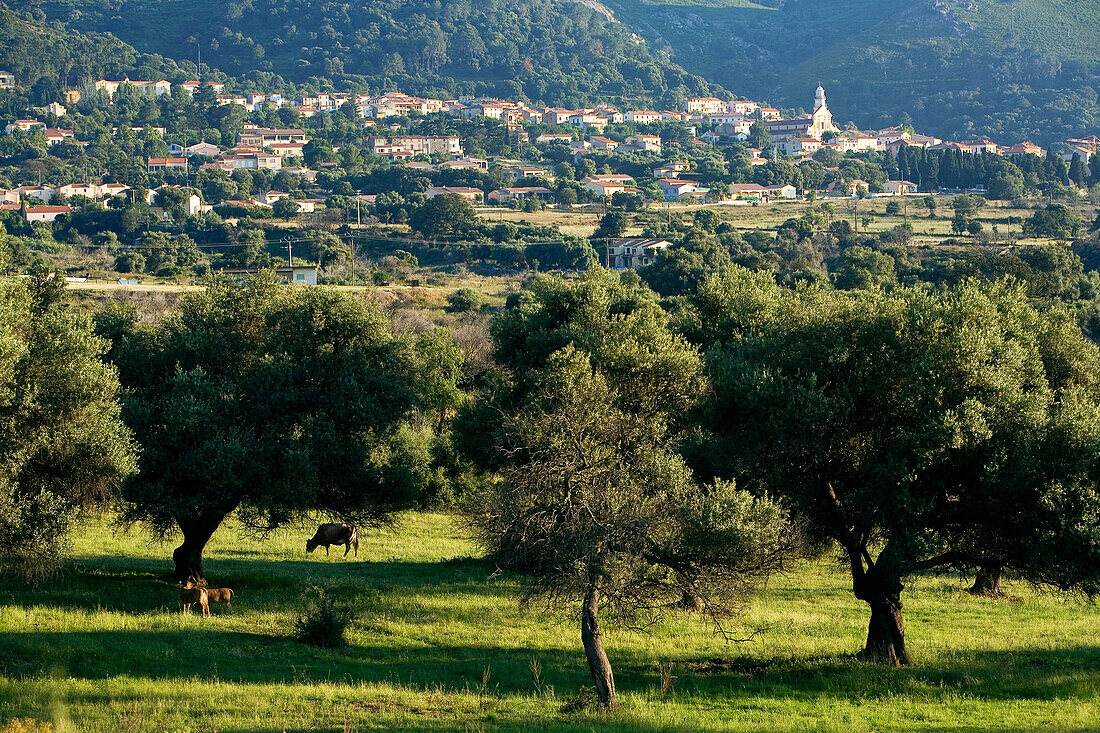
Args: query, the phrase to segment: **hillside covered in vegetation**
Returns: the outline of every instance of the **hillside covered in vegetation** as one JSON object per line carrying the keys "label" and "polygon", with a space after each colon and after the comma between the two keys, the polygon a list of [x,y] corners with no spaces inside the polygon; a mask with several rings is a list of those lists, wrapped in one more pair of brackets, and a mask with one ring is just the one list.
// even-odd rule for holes
{"label": "hillside covered in vegetation", "polygon": [[688,97],[715,91],[702,78],[687,73],[601,11],[579,3],[532,0],[470,2],[466,0],[390,0],[353,4],[321,0],[249,0],[232,3],[121,0],[105,3],[76,0],[51,0],[39,6],[51,17],[80,30],[111,32],[144,52],[202,61],[237,77],[246,77],[261,86],[273,83],[275,75],[296,83],[325,79],[337,84],[449,97],[464,94],[495,95],[576,107],[600,101],[675,105]]}
{"label": "hillside covered in vegetation", "polygon": [[1007,143],[1030,139],[1044,144],[1096,131],[1099,121],[1097,96],[1100,74],[1100,2],[1092,0],[756,0],[608,0],[618,18],[685,67],[738,94],[762,99],[782,108],[810,107],[814,86],[824,83],[835,115],[867,128],[899,123],[907,113],[918,128],[945,137],[988,136]]}
{"label": "hillside covered in vegetation", "polygon": [[41,10],[18,12],[0,5],[0,69],[14,73],[17,86],[26,93],[28,99],[19,99],[17,95],[2,102],[5,113],[17,112],[24,103],[43,105],[62,99],[62,88],[80,88],[99,78],[120,78],[126,74],[132,78],[174,76],[187,73],[172,61],[155,54],[144,54],[109,33],[79,32],[56,20],[47,20]]}
{"label": "hillside covered in vegetation", "polygon": [[[81,33],[114,34],[132,49],[107,36],[80,37],[71,54],[47,54],[45,58],[74,59],[43,70],[66,84],[142,61],[156,67],[162,56],[204,63],[259,89],[302,83],[441,96],[490,95],[572,107],[608,102],[629,106],[678,106],[686,97],[729,91],[791,110],[809,106],[813,87],[823,82],[837,118],[868,128],[912,121],[918,128],[948,138],[987,136],[1005,144],[1029,139],[1045,144],[1091,133],[1100,125],[1097,88],[1100,84],[1100,0],[608,0],[606,7],[597,2],[426,0],[392,0],[353,4],[322,0],[246,0],[227,4],[160,1],[17,0],[12,4]],[[13,23],[6,13],[1,32],[16,37],[3,45],[0,60],[19,75],[23,66],[49,63],[23,51],[36,33],[57,34],[62,27],[45,23]]]}

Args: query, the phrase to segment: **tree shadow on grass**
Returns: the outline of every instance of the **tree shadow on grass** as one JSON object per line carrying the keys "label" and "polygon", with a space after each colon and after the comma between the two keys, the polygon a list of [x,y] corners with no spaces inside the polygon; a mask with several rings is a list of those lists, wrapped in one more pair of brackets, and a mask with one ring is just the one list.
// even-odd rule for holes
{"label": "tree shadow on grass", "polygon": [[[494,595],[510,592],[503,587],[486,583],[492,569],[486,561],[472,558],[459,558],[436,562],[410,562],[395,560],[380,562],[323,562],[221,559],[207,564],[207,577],[210,587],[232,587],[242,603],[253,607],[299,605],[301,592],[313,585],[331,588],[335,596],[402,590],[419,593],[444,592],[455,585],[477,585],[476,592]],[[134,614],[163,613],[167,608],[179,608],[179,587],[159,579],[159,567],[151,568],[148,562],[102,555],[67,563],[61,574],[35,585],[28,585],[16,580],[0,580],[0,605],[28,607],[42,606],[89,611],[105,611]]]}
{"label": "tree shadow on grass", "polygon": [[682,683],[677,689],[721,696],[748,692],[774,698],[814,698],[836,696],[862,700],[908,696],[921,698],[952,697],[970,697],[994,700],[1035,700],[1075,699],[1094,700],[1100,698],[1100,646],[1074,646],[1054,649],[1025,648],[1002,651],[959,651],[929,662],[897,668],[860,661],[853,656],[836,656],[811,659],[762,659],[749,657],[725,659],[682,660],[672,664]]}
{"label": "tree shadow on grass", "polygon": [[351,645],[337,649],[318,649],[281,635],[217,630],[195,618],[178,630],[130,631],[28,632],[0,634],[0,674],[12,677],[61,676],[94,680],[126,676],[138,678],[256,684],[379,683],[428,688],[441,687],[460,690],[484,688],[492,694],[532,693],[531,658],[539,658],[546,683],[579,684],[584,656],[578,641],[577,649],[517,647],[504,648],[495,644],[495,639],[487,637],[484,645],[434,645],[397,638],[392,645]]}
{"label": "tree shadow on grass", "polygon": [[[102,679],[123,675],[154,678],[204,679],[253,683],[386,683],[417,686],[478,687],[489,669],[488,687],[502,693],[530,693],[533,686],[529,660],[537,657],[544,671],[544,683],[570,690],[585,682],[583,657],[579,643],[575,648],[508,646],[488,627],[482,643],[450,645],[367,630],[370,642],[327,651],[296,642],[289,634],[230,631],[214,627],[215,621],[182,618],[178,628],[143,631],[121,630],[54,632],[27,631],[0,635],[0,673],[11,676],[37,676],[62,670],[72,678]],[[824,698],[867,700],[913,695],[920,698],[969,697],[997,700],[1094,700],[1100,697],[1100,646],[1079,646],[1056,649],[1024,649],[1001,652],[959,652],[937,662],[894,668],[860,662],[852,658],[782,659],[681,660],[673,664],[678,692],[719,698],[751,696],[809,701]],[[659,671],[643,652],[621,652],[614,654],[615,671],[624,692],[659,688]]]}

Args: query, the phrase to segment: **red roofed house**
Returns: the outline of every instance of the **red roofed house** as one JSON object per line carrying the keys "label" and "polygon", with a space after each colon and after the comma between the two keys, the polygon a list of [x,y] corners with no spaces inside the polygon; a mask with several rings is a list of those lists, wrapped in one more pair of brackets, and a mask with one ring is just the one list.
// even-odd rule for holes
{"label": "red roofed house", "polygon": [[461,196],[472,202],[483,202],[484,198],[484,192],[480,189],[469,187],[440,186],[428,188],[425,193],[428,198],[433,198],[440,195],[447,194],[453,194]]}
{"label": "red roofed house", "polygon": [[887,180],[883,184],[883,189],[886,194],[903,196],[917,193],[918,187],[915,183],[908,181]]}
{"label": "red roofed house", "polygon": [[725,111],[726,105],[722,100],[711,97],[704,97],[702,98],[693,98],[687,101],[685,108],[687,112],[705,115],[715,114]]}
{"label": "red roofed house", "polygon": [[60,143],[66,139],[74,139],[75,135],[72,130],[68,130],[56,128],[47,128],[43,130],[46,137],[47,143],[50,147]]}
{"label": "red roofed house", "polygon": [[1011,157],[1025,155],[1045,156],[1045,152],[1042,148],[1029,141],[1024,142],[1004,149],[1000,153],[1007,157]]}
{"label": "red roofed house", "polygon": [[35,120],[18,119],[13,122],[6,125],[5,130],[5,135],[11,135],[17,129],[24,131],[31,131],[37,129],[46,130],[46,123]]}
{"label": "red roofed house", "polygon": [[25,214],[27,222],[34,222],[38,221],[45,222],[54,222],[59,215],[71,213],[72,208],[67,206],[45,206],[27,207]]}
{"label": "red roofed house", "polygon": [[532,198],[544,200],[548,200],[552,197],[552,193],[549,189],[539,186],[533,187],[515,187],[498,189],[489,193],[488,200],[492,202],[505,203],[515,200],[522,200]]}
{"label": "red roofed house", "polygon": [[147,166],[148,172],[152,172],[164,170],[187,170],[188,164],[186,158],[149,158]]}
{"label": "red roofed house", "polygon": [[661,116],[659,112],[653,111],[628,111],[625,117],[626,121],[638,124],[651,124],[661,120]]}
{"label": "red roofed house", "polygon": [[751,183],[740,184],[736,183],[730,185],[730,192],[733,198],[741,200],[769,201],[771,195],[771,191],[765,187],[758,184]]}

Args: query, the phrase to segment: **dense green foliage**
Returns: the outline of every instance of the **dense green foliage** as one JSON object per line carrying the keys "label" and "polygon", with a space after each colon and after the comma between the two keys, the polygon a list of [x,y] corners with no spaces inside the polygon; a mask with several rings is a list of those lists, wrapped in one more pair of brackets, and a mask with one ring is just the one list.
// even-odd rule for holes
{"label": "dense green foliage", "polygon": [[[780,567],[787,548],[782,540],[785,516],[777,505],[721,482],[701,489],[675,451],[673,423],[695,400],[702,385],[699,357],[684,340],[669,336],[666,317],[646,298],[638,297],[607,272],[596,270],[576,285],[549,278],[536,283],[528,299],[517,303],[493,325],[496,353],[504,368],[504,382],[468,411],[460,425],[467,445],[484,442],[475,455],[500,472],[500,480],[487,482],[466,507],[467,517],[492,558],[502,567],[527,573],[531,594],[581,606],[581,636],[599,700],[608,707],[616,702],[616,685],[603,643],[598,616],[601,606],[630,620],[689,595],[714,614],[742,601],[754,583]],[[487,415],[499,415],[491,425],[480,422]]]}
{"label": "dense green foliage", "polygon": [[25,15],[0,7],[0,68],[15,75],[17,84],[28,89],[34,104],[44,104],[57,101],[64,86],[80,87],[96,79],[116,76],[130,71],[140,56],[133,48],[107,34],[80,34],[67,29],[59,22],[47,22],[42,13]]}
{"label": "dense green foliage", "polygon": [[709,280],[693,301],[696,309],[685,320],[684,330],[706,349],[712,387],[702,414],[706,435],[693,452],[700,472],[733,478],[787,499],[812,530],[837,543],[851,567],[854,594],[872,608],[865,655],[898,663],[909,663],[901,617],[903,581],[914,572],[947,566],[974,567],[991,558],[1028,578],[1095,594],[1100,587],[1095,571],[1100,548],[1094,524],[1100,508],[1095,487],[1095,467],[1100,460],[1100,390],[1095,376],[1100,354],[1060,310],[1041,315],[1028,304],[1022,288],[968,283],[939,294],[905,287],[890,294],[850,295],[815,287],[790,290],[777,287],[770,278],[741,271]]}
{"label": "dense green foliage", "polygon": [[426,0],[394,0],[356,5],[320,0],[297,0],[291,3],[260,0],[228,4],[123,2],[109,6],[77,0],[58,0],[42,6],[50,16],[80,29],[109,31],[143,51],[191,59],[200,51],[205,62],[243,79],[270,85],[275,76],[297,83],[309,81],[368,87],[377,92],[397,90],[449,98],[473,93],[575,106],[603,101],[659,101],[668,105],[712,89],[699,77],[685,73],[662,53],[633,40],[627,28],[580,3],[537,0],[433,3]]}
{"label": "dense green foliage", "polygon": [[182,300],[180,311],[155,329],[136,327],[131,314],[112,309],[101,314],[99,329],[114,340],[113,359],[119,365],[126,390],[125,418],[144,447],[139,474],[124,486],[127,518],[146,521],[162,534],[180,530],[185,540],[174,554],[176,580],[203,577],[202,550],[223,519],[234,510],[260,531],[270,531],[314,509],[362,526],[385,522],[394,511],[413,505],[426,492],[433,475],[424,437],[412,420],[421,406],[435,416],[456,393],[444,383],[455,380],[462,353],[438,343],[436,333],[421,337],[432,346],[419,351],[414,340],[393,338],[381,310],[363,300],[325,289],[279,286],[263,275],[241,284],[217,280]]}
{"label": "dense green foliage", "polygon": [[69,531],[84,511],[105,504],[114,497],[120,481],[135,470],[135,448],[120,415],[118,372],[100,359],[108,344],[93,335],[88,319],[68,313],[56,302],[61,286],[40,276],[29,286],[19,281],[0,281],[0,572],[39,575],[56,569],[67,544]]}

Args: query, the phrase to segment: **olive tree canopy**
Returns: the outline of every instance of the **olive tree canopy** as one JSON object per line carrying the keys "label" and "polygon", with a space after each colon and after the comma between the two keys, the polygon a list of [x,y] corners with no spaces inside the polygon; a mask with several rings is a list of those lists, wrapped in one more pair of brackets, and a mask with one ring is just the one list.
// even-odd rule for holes
{"label": "olive tree canopy", "polygon": [[816,535],[836,541],[850,565],[855,596],[869,604],[872,613],[864,655],[894,663],[907,663],[901,600],[905,577],[926,569],[994,565],[1016,571],[1029,580],[1096,593],[1100,563],[1096,482],[1100,459],[1100,393],[1097,388],[1098,351],[1062,312],[1037,313],[1018,286],[968,283],[944,292],[902,288],[883,293],[849,294],[813,287],[792,291],[779,288],[770,277],[741,270],[707,282],[695,300],[694,316],[684,319],[683,331],[705,348],[712,389],[702,410],[708,435],[691,453],[691,462],[702,474],[738,479],[744,487],[780,496]]}
{"label": "olive tree canopy", "polygon": [[498,474],[465,508],[477,535],[499,565],[525,574],[530,596],[579,605],[582,642],[600,703],[612,706],[617,699],[614,678],[603,644],[598,612],[603,608],[628,619],[664,608],[690,592],[710,611],[717,612],[741,601],[756,583],[777,567],[792,541],[783,510],[769,499],[738,491],[730,481],[699,487],[675,449],[675,420],[685,414],[702,390],[699,355],[667,329],[667,319],[649,294],[623,286],[611,272],[593,271],[579,284],[548,277],[535,283],[528,299],[520,299],[492,325],[498,362],[505,366],[496,389],[465,411],[458,424],[473,457]]}
{"label": "olive tree canopy", "polygon": [[394,511],[413,505],[420,488],[401,448],[401,427],[415,414],[425,392],[440,393],[435,373],[447,365],[419,358],[415,341],[392,337],[385,317],[377,306],[333,289],[280,285],[264,275],[240,283],[216,279],[203,290],[185,295],[178,312],[156,327],[141,327],[110,312],[99,319],[101,330],[114,335],[114,355],[127,391],[125,417],[143,447],[140,473],[124,486],[125,517],[145,521],[160,532],[182,531],[183,543],[174,551],[174,580],[203,576],[202,551],[226,515],[235,511],[245,523],[262,531],[278,527],[309,511],[320,510],[359,525],[385,522]]}
{"label": "olive tree canopy", "polygon": [[103,505],[115,496],[119,481],[135,470],[135,445],[121,418],[117,370],[102,360],[109,344],[93,335],[88,319],[66,312],[57,302],[64,281],[40,275],[29,282],[0,281],[0,569],[25,575],[38,575],[56,568],[66,544],[66,536],[85,509]]}

